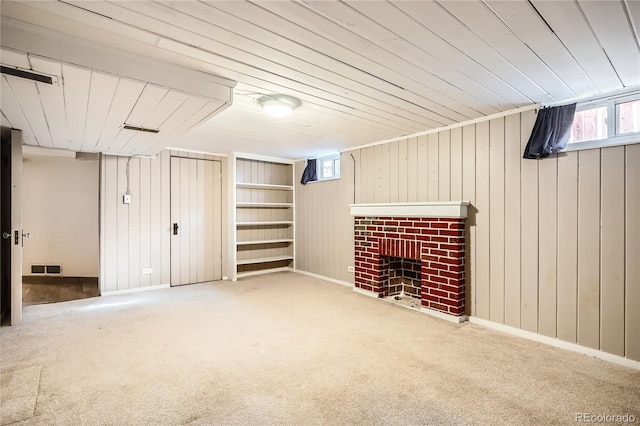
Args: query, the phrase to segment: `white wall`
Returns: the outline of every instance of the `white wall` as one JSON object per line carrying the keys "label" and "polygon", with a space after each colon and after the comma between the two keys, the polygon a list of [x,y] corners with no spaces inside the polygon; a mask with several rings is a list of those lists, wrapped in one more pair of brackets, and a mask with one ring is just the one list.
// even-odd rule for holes
{"label": "white wall", "polygon": [[61,264],[63,276],[98,277],[99,269],[99,203],[99,160],[93,160],[40,156],[26,156],[23,161],[23,230],[31,234],[30,238],[24,240],[23,261],[23,275],[30,275],[30,264]]}

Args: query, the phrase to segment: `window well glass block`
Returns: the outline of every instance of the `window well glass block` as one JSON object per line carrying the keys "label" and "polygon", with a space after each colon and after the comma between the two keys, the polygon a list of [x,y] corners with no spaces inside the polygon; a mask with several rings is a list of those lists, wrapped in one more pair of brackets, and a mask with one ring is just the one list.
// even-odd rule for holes
{"label": "window well glass block", "polygon": [[605,139],[608,137],[607,121],[607,106],[603,106],[597,108],[589,109],[575,112],[575,115],[569,143],[576,142]]}

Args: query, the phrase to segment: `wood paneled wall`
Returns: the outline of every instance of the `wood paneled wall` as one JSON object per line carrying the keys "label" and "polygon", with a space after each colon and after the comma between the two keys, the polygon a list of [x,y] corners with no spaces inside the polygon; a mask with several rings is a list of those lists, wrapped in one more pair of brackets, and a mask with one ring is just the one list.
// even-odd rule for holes
{"label": "wood paneled wall", "polygon": [[[356,203],[468,200],[472,206],[467,228],[468,269],[467,276],[469,314],[492,321],[640,361],[640,199],[640,144],[570,152],[538,161],[521,158],[535,119],[534,110],[427,135],[352,151],[356,161]],[[297,227],[298,269],[350,282],[354,279],[345,270],[352,263],[353,229],[347,206],[353,193],[353,178],[349,153],[342,153],[343,175],[339,181],[311,184],[297,190]],[[301,174],[304,164],[298,163],[297,175]]]}
{"label": "wood paneled wall", "polygon": [[353,273],[347,271],[347,267],[354,264],[354,223],[349,211],[349,204],[353,203],[353,161],[348,153],[342,153],[341,158],[341,179],[321,182],[309,183],[302,185],[299,180],[306,166],[306,162],[296,162],[295,167],[296,189],[295,194],[296,198],[295,221],[296,231],[295,235],[296,269],[313,273],[350,283],[353,283]]}
{"label": "wood paneled wall", "polygon": [[[171,233],[170,212],[170,156],[177,156],[191,158],[203,158],[221,161],[223,169],[222,175],[223,203],[226,203],[226,157],[222,157],[173,151],[162,151],[156,159],[102,155],[100,169],[100,272],[101,292],[104,293],[162,285],[168,285],[170,281],[170,237]],[[125,205],[122,199],[127,190],[127,162],[129,162],[129,187],[131,194],[131,204]],[[223,275],[227,275],[227,253],[223,252]],[[226,227],[222,229],[222,248],[227,246]],[[226,223],[226,205],[222,205],[222,223]],[[142,275],[142,268],[153,268],[152,274]]]}

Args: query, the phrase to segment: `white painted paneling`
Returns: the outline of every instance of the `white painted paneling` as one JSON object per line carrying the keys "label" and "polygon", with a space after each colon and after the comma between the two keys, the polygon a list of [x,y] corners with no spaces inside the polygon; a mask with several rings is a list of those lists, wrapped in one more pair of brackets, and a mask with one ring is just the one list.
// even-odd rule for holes
{"label": "white painted paneling", "polygon": [[[620,89],[621,82],[615,70],[601,46],[596,35],[585,18],[577,2],[569,1],[558,1],[554,2],[535,0],[534,5],[561,40],[563,44],[589,76],[599,90],[605,92]],[[566,96],[559,99],[568,99],[572,96]]]}
{"label": "white painted paneling", "polygon": [[[331,79],[322,76],[327,70],[317,67],[314,63],[304,62],[287,53],[282,46],[270,47],[263,43],[260,55],[249,53],[239,47],[243,39],[250,40],[247,35],[256,36],[246,21],[241,26],[247,27],[247,32],[239,32],[238,27],[231,27],[231,31],[220,29],[220,19],[215,19],[221,12],[199,3],[174,4],[174,8],[188,13],[180,15],[180,26],[175,25],[176,19],[176,10],[155,4],[135,2],[119,3],[132,11],[123,18],[136,25],[155,32],[164,31],[172,40],[182,40],[192,46],[209,45],[209,51],[225,58],[237,58],[238,63],[252,65],[257,70],[269,70],[278,75],[288,75],[293,81],[305,81],[314,87],[322,88],[333,95],[341,95],[340,87],[349,86],[352,90],[350,98],[359,101],[364,100],[363,107],[376,104],[382,109],[389,106],[404,109],[401,117],[417,115],[418,120],[421,115],[436,117],[433,113],[415,106],[404,104],[399,100],[388,106],[371,97],[371,88],[354,79],[348,79],[338,74]],[[123,16],[122,11],[113,11]],[[168,22],[175,24],[167,28]],[[155,21],[148,18],[148,16],[155,17]],[[207,17],[207,22],[203,21],[202,17]],[[224,26],[229,28],[229,22]]]}
{"label": "white painted paneling", "polygon": [[523,42],[527,44],[542,61],[554,71],[571,90],[579,96],[587,96],[595,92],[596,88],[591,80],[562,44],[553,31],[537,13],[530,3],[521,0],[505,2],[492,0],[485,2],[518,36]]}
{"label": "white painted paneling", "polygon": [[[352,50],[349,61],[365,69],[376,69],[376,75],[389,75],[384,80],[391,81],[402,81],[402,85],[408,83],[412,72],[423,77],[426,86],[435,88],[435,93],[429,97],[444,106],[468,116],[474,115],[474,110],[486,110],[488,101],[483,105],[470,99],[470,95],[458,93],[456,98],[466,98],[464,103],[470,107],[457,109],[455,101],[446,99],[441,95],[447,92],[438,80],[438,75],[447,73],[454,82],[452,86],[464,88],[460,91],[475,94],[484,89],[469,82],[466,77],[453,68],[427,52],[414,50],[409,60],[399,54],[412,48],[411,43],[368,20],[366,16],[348,7],[336,2],[307,2],[311,7],[329,17],[342,27],[328,24],[318,15],[297,7],[289,7],[285,4],[271,3],[268,9],[290,19],[296,19],[307,28],[313,29],[332,42],[327,44],[333,48],[326,51],[336,52]],[[353,52],[367,52],[380,60],[380,64],[391,63],[398,67],[395,77],[366,57],[354,56]],[[355,7],[375,5],[377,3],[370,2],[357,5]],[[428,69],[417,67],[419,63],[428,65]],[[443,113],[444,116],[450,116],[451,112]],[[317,43],[328,43],[319,39]],[[292,28],[292,35],[298,36]],[[336,44],[343,49],[336,49]],[[488,95],[494,99],[496,95]]]}
{"label": "white painted paneling", "polygon": [[625,86],[634,86],[640,84],[640,66],[638,62],[638,55],[640,51],[639,42],[629,24],[630,17],[626,13],[623,2],[602,2],[578,0],[579,6],[584,13],[591,27],[595,32],[601,45]]}
{"label": "white painted paneling", "polygon": [[[168,144],[209,152],[246,151],[287,158],[321,156],[350,147],[404,135],[537,102],[548,103],[564,101],[640,84],[638,36],[638,8],[635,1],[600,2],[490,1],[472,0],[463,2],[217,2],[13,2],[3,2],[2,43],[8,65],[30,68],[24,51],[90,71],[131,78],[207,99],[209,105],[188,123],[178,123],[177,117],[192,117],[181,110],[194,105],[188,101],[172,114],[173,104],[164,98],[132,113],[131,120],[164,127],[158,135],[133,135],[119,130],[125,120],[116,120],[112,107],[129,103],[106,95],[102,105],[89,105],[93,95],[82,92],[87,82],[77,82],[67,116],[69,147],[91,149],[100,118],[91,111],[109,110],[97,147],[132,154],[153,154]],[[302,104],[288,120],[272,120],[264,115],[254,97],[267,93],[283,93],[301,98]],[[25,139],[29,144],[46,133],[36,110],[31,108],[25,114]],[[234,105],[219,119],[209,119],[230,103],[232,81],[238,81]],[[23,99],[3,101],[6,121],[12,122],[12,104]],[[52,126],[52,140],[65,139],[65,132]],[[53,108],[44,106],[46,120],[60,121],[47,111]],[[88,107],[90,124],[81,120]],[[188,130],[207,121],[199,130]],[[69,121],[69,114],[81,119]]]}
{"label": "white painted paneling", "polygon": [[[101,220],[102,233],[101,270],[100,282],[102,293],[107,292],[168,284],[168,277],[163,277],[163,259],[169,259],[169,243],[163,236],[169,233],[169,227],[159,221],[163,213],[162,199],[168,196],[170,188],[162,178],[162,162],[169,155],[163,151],[157,159],[131,158],[129,165],[131,204],[123,204],[123,195],[126,191],[127,183],[126,157],[103,155],[101,167],[103,171],[101,181],[100,202],[105,216]],[[142,275],[142,269],[151,267],[153,271],[151,275]]]}
{"label": "white painted paneling", "polygon": [[37,88],[40,95],[40,99],[46,120],[53,146],[57,148],[67,148],[68,136],[66,122],[66,114],[62,80],[61,81],[62,71],[61,64],[56,61],[51,61],[35,56],[29,56],[29,61],[34,71],[42,72],[49,75],[58,77],[58,83],[52,85],[40,83],[37,84]]}
{"label": "white painted paneling", "polygon": [[[223,109],[224,101],[194,95],[169,88],[133,80],[75,65],[34,55],[3,49],[9,62],[53,77],[53,84],[37,83],[14,76],[4,76],[7,94],[2,99],[3,114],[11,124],[25,129],[25,143],[47,147],[79,151],[145,154],[153,154],[164,147],[160,140],[169,141],[169,136],[175,137],[189,130],[206,118]],[[121,131],[125,123],[135,126],[162,130],[162,135]]]}
{"label": "white painted paneling", "polygon": [[91,74],[91,81],[89,91],[89,97],[87,107],[87,114],[81,150],[91,152],[97,144],[107,119],[118,84],[118,79],[117,77],[94,71]]}
{"label": "white painted paneling", "polygon": [[152,114],[169,91],[169,89],[150,84],[146,84],[146,85],[132,110],[126,119],[126,124],[136,126],[143,127],[146,120],[150,118]]}
{"label": "white painted paneling", "polygon": [[0,88],[2,95],[2,113],[13,128],[22,130],[22,140],[24,144],[34,145],[38,146],[38,142],[29,124],[16,99],[16,96],[13,92],[8,82],[7,77],[3,75],[0,79]]}
{"label": "white painted paneling", "polygon": [[523,41],[520,37],[509,28],[484,2],[476,1],[449,1],[439,3],[441,7],[445,8],[457,19],[481,39],[487,43],[512,64],[512,66],[521,72],[531,80],[531,84],[537,84],[556,100],[572,98],[575,94],[567,86]]}
{"label": "white painted paneling", "polygon": [[62,63],[62,73],[64,97],[67,131],[69,140],[67,144],[56,147],[75,151],[80,151],[82,146],[85,134],[85,128],[91,80],[91,70],[68,64]]}
{"label": "white painted paneling", "polygon": [[30,129],[32,130],[38,145],[48,148],[54,148],[53,144],[38,92],[37,83],[16,77],[10,76],[5,76],[6,80],[15,99],[21,111],[28,119]]}
{"label": "white painted paneling", "polygon": [[144,83],[124,78],[120,78],[103,127],[99,135],[98,141],[92,150],[102,152],[108,152],[112,151],[113,144],[125,121],[131,110],[137,101],[145,86]]}
{"label": "white painted paneling", "polygon": [[[552,102],[556,99],[549,95],[483,40],[477,36],[436,2],[397,2],[396,7],[401,8],[407,15],[403,22],[411,25],[401,25],[394,27],[396,32],[415,44],[424,43],[431,46],[433,51],[438,53],[452,66],[457,65],[457,69],[478,81],[493,92],[499,94],[503,100],[498,104],[515,106],[536,99],[546,102]],[[378,20],[386,23],[390,21],[387,15],[390,9],[378,7]],[[385,3],[374,3],[379,6]],[[420,26],[422,30],[416,30]]]}

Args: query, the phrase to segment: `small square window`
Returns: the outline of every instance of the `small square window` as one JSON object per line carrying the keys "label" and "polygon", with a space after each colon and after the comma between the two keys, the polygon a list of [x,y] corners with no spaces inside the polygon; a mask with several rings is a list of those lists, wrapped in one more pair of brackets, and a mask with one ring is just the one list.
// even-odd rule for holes
{"label": "small square window", "polygon": [[599,107],[593,108],[580,111],[576,111],[570,138],[568,143],[570,143],[605,139],[608,137],[607,116],[607,105]]}
{"label": "small square window", "polygon": [[633,101],[625,102],[616,104],[617,128],[616,134],[620,135],[624,134],[640,132],[640,100],[635,100]]}
{"label": "small square window", "polygon": [[317,159],[317,170],[318,180],[322,181],[323,180],[335,179],[340,177],[340,158],[339,154],[335,154],[337,155],[333,155]]}

